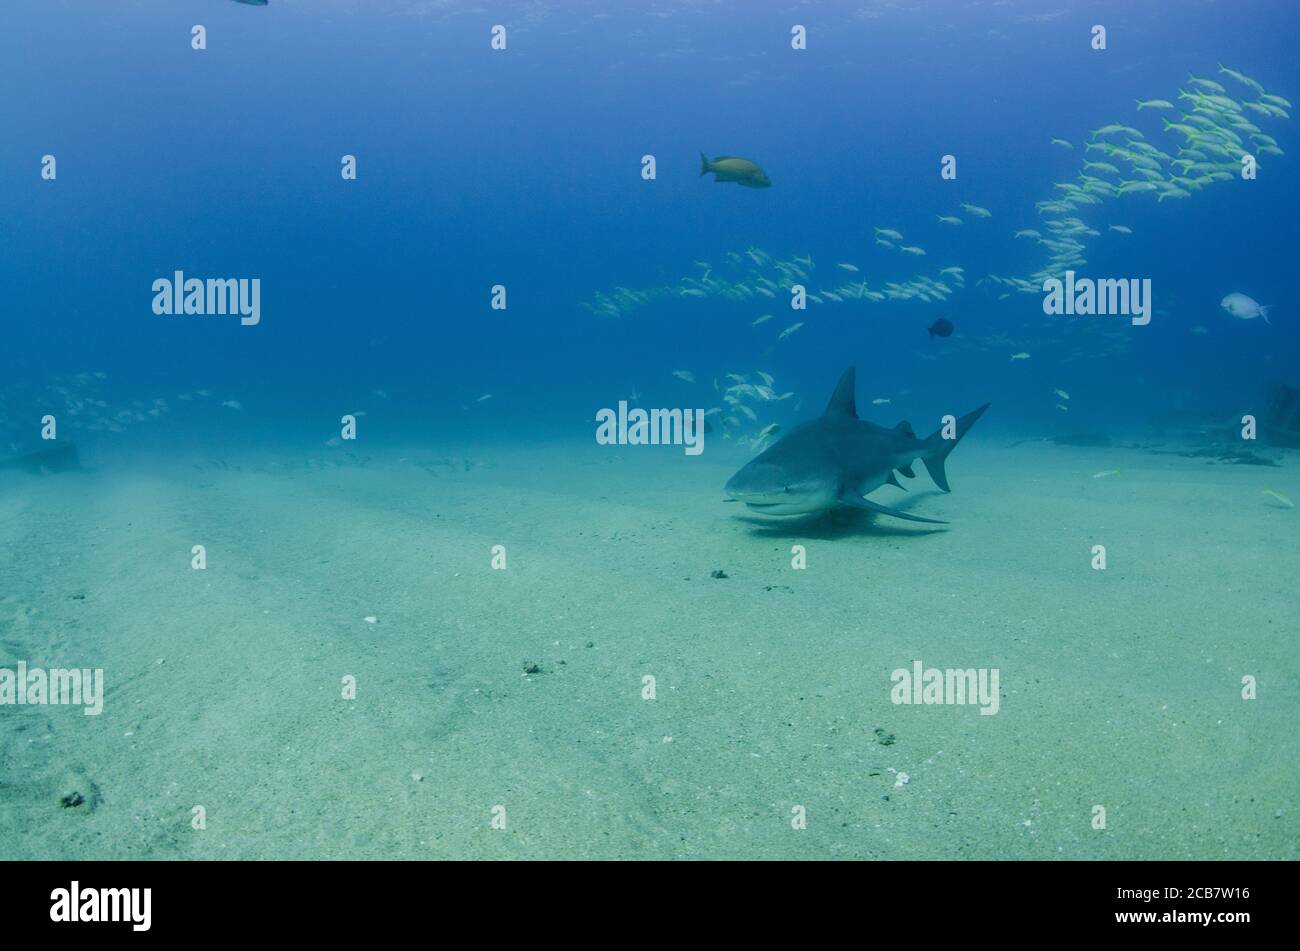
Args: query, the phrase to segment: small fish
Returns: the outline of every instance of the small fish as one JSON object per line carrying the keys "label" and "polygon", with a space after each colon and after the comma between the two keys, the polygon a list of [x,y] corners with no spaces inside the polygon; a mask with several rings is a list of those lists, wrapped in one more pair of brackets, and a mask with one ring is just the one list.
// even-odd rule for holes
{"label": "small fish", "polygon": [[1268,496],[1277,501],[1280,505],[1274,507],[1280,507],[1290,509],[1295,509],[1295,504],[1287,496],[1276,490],[1270,488],[1263,490],[1262,494]]}
{"label": "small fish", "polygon": [[1221,302],[1221,307],[1231,316],[1238,319],[1247,320],[1262,317],[1265,323],[1269,324],[1268,313],[1272,305],[1261,305],[1246,295],[1235,292],[1224,297]]}
{"label": "small fish", "polygon": [[1166,100],[1156,99],[1144,101],[1140,100],[1136,100],[1137,104],[1137,108],[1140,112],[1143,108],[1168,109],[1175,108],[1173,104]]}
{"label": "small fish", "polygon": [[894,241],[899,241],[903,240],[903,235],[898,231],[891,229],[887,229],[875,228],[875,234],[878,239],[882,237]]}
{"label": "small fish", "polygon": [[1120,474],[1120,469],[1110,469],[1096,473],[1091,477],[1094,479],[1100,479]]}
{"label": "small fish", "polygon": [[221,403],[221,406],[237,410],[241,410],[243,408],[241,403],[236,400],[226,400]]}
{"label": "small fish", "polygon": [[1014,237],[1018,238],[1025,237],[1029,237],[1037,239],[1041,239],[1041,234],[1037,230],[1029,229],[1023,229],[1016,232],[1015,233]]}
{"label": "small fish", "polygon": [[780,334],[777,339],[784,339],[798,330],[804,325],[803,322],[798,322],[783,330]]}
{"label": "small fish", "polygon": [[1220,84],[1211,80],[1199,78],[1189,74],[1187,84],[1199,87],[1221,95],[1226,94],[1227,90]]}
{"label": "small fish", "polygon": [[1063,399],[1068,401],[1071,397],[1065,390],[1058,388],[1054,390],[1054,393]]}
{"label": "small fish", "polygon": [[768,387],[771,387],[775,379],[769,374],[763,371],[755,371],[756,375],[761,378]]}
{"label": "small fish", "polygon": [[919,256],[923,256],[927,253],[919,247],[915,246],[899,246],[899,251]]}
{"label": "small fish", "polygon": [[955,216],[937,216],[938,222],[956,226],[963,224],[962,220]]}
{"label": "small fish", "polygon": [[1018,352],[1020,353],[1013,354],[1010,358],[1012,361],[1029,359],[1031,355],[1026,352]]}
{"label": "small fish", "polygon": [[763,439],[779,431],[781,427],[779,423],[773,421],[761,429],[754,439],[759,440]]}
{"label": "small fish", "polygon": [[838,263],[838,267],[847,271],[856,273],[859,272],[859,268],[853,264],[847,263]]}
{"label": "small fish", "polygon": [[1059,403],[1054,406],[1059,410],[1068,412],[1068,407]]}
{"label": "small fish", "polygon": [[1123,225],[1112,225],[1108,225],[1108,229],[1123,234],[1132,234],[1131,228]]}
{"label": "small fish", "polygon": [[692,384],[696,382],[695,378],[691,372],[686,370],[672,370],[672,375],[684,381]]}
{"label": "small fish", "polygon": [[872,400],[872,405],[886,405],[891,403],[891,400],[888,398],[877,398]]}
{"label": "small fish", "polygon": [[749,188],[761,188],[770,187],[772,183],[764,171],[755,163],[747,159],[730,156],[722,156],[710,161],[701,151],[701,177],[711,172],[715,175],[714,181],[718,183],[733,182]]}
{"label": "small fish", "polygon": [[973,216],[984,218],[992,218],[991,212],[984,208],[966,203],[962,203],[961,207]]}
{"label": "small fish", "polygon": [[937,318],[927,330],[930,336],[948,337],[954,332],[954,326],[950,321],[945,318]]}
{"label": "small fish", "polygon": [[1057,138],[1050,138],[1050,144],[1060,146],[1072,150],[1073,148],[1072,144],[1065,140]]}
{"label": "small fish", "polygon": [[737,409],[749,417],[752,421],[757,422],[757,414],[749,407],[743,404],[738,404]]}
{"label": "small fish", "polygon": [[493,398],[493,394],[485,394],[477,399],[476,402],[483,402],[489,400]]}
{"label": "small fish", "polygon": [[751,326],[757,326],[769,320],[773,319],[773,315],[770,314],[766,314],[761,316],[752,322]]}
{"label": "small fish", "polygon": [[1191,329],[1191,333],[1199,335],[1207,335],[1209,332],[1209,328],[1202,326],[1196,326]]}

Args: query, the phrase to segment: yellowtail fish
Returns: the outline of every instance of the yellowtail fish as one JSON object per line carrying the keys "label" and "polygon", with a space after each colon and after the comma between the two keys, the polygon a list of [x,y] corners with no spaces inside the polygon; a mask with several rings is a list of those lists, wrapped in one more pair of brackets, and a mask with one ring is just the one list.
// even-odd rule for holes
{"label": "yellowtail fish", "polygon": [[783,330],[779,335],[777,339],[784,339],[798,330],[804,325],[803,322],[798,322]]}
{"label": "yellowtail fish", "polygon": [[977,217],[986,218],[992,218],[991,212],[982,207],[966,203],[962,203],[961,207],[968,213]]}
{"label": "yellowtail fish", "polygon": [[1264,94],[1264,88],[1256,81],[1237,71],[1228,68],[1219,63],[1218,70],[1219,73],[1228,75],[1238,82],[1248,86],[1254,90],[1260,95]]}
{"label": "yellowtail fish", "polygon": [[953,225],[959,225],[963,224],[962,220],[955,216],[937,216],[938,222]]}
{"label": "yellowtail fish", "polygon": [[1280,503],[1279,507],[1290,509],[1295,508],[1295,504],[1286,496],[1280,492],[1271,488],[1263,490],[1263,494],[1270,497]]}
{"label": "yellowtail fish", "polygon": [[1029,359],[1031,355],[1026,352],[1018,352],[1020,353],[1013,354],[1010,358],[1012,361]]}
{"label": "yellowtail fish", "polygon": [[872,400],[872,405],[886,405],[891,403],[891,400],[887,398],[877,398]]}
{"label": "yellowtail fish", "polygon": [[1140,100],[1136,100],[1137,104],[1137,108],[1139,111],[1144,108],[1169,109],[1176,108],[1173,104],[1166,100],[1156,99],[1144,101]]}
{"label": "yellowtail fish", "polygon": [[489,400],[493,398],[493,394],[485,394],[477,399],[476,402],[483,402]]}
{"label": "yellowtail fish", "polygon": [[874,228],[877,239],[881,237],[895,241],[899,241],[903,240],[903,235],[898,231],[891,229]]}
{"label": "yellowtail fish", "polygon": [[1058,388],[1054,390],[1054,393],[1063,399],[1068,401],[1071,397],[1067,392],[1062,389]]}
{"label": "yellowtail fish", "polygon": [[766,314],[761,316],[752,322],[751,326],[757,326],[769,320],[773,319],[773,315]]}
{"label": "yellowtail fish", "polygon": [[858,267],[852,264],[846,263],[838,263],[838,267],[847,271],[855,273],[859,271]]}
{"label": "yellowtail fish", "polygon": [[1073,147],[1071,143],[1065,140],[1057,138],[1050,138],[1050,144],[1060,146],[1072,150]]}
{"label": "yellowtail fish", "polygon": [[696,382],[695,378],[691,372],[686,370],[672,370],[672,375],[688,383],[694,383]]}
{"label": "yellowtail fish", "polygon": [[1123,234],[1132,234],[1131,228],[1123,225],[1109,225],[1107,229]]}
{"label": "yellowtail fish", "polygon": [[1100,479],[1120,474],[1120,469],[1111,469],[1110,470],[1106,470],[1096,473],[1091,477],[1094,479]]}

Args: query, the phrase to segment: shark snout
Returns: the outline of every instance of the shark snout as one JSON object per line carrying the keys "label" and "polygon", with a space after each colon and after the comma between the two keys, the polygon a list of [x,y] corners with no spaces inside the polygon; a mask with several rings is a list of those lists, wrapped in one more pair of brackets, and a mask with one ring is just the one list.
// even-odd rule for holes
{"label": "shark snout", "polygon": [[782,515],[801,514],[823,510],[833,504],[834,494],[819,482],[797,478],[780,466],[762,463],[750,463],[734,475],[724,486],[724,491],[730,499],[742,502],[751,509],[765,514]]}
{"label": "shark snout", "polygon": [[778,501],[788,496],[788,487],[779,477],[779,473],[766,471],[768,467],[756,466],[751,463],[740,470],[724,485],[724,491],[731,499],[748,503],[758,503]]}

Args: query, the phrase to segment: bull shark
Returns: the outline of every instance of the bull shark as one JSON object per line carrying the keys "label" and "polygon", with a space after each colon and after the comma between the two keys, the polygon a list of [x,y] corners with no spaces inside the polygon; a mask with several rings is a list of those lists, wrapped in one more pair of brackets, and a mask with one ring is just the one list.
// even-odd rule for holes
{"label": "bull shark", "polygon": [[855,367],[843,372],[823,416],[793,428],[787,435],[741,468],[727,483],[724,491],[734,500],[743,502],[753,511],[766,515],[802,515],[823,512],[843,505],[917,522],[947,525],[944,521],[913,515],[864,498],[866,494],[886,484],[902,488],[895,475],[895,468],[909,479],[915,475],[911,464],[919,457],[934,483],[944,492],[950,491],[944,465],[946,458],[959,441],[991,404],[987,403],[955,421],[955,438],[944,439],[942,429],[925,439],[918,439],[909,423],[901,422],[891,430],[857,418],[855,395]]}

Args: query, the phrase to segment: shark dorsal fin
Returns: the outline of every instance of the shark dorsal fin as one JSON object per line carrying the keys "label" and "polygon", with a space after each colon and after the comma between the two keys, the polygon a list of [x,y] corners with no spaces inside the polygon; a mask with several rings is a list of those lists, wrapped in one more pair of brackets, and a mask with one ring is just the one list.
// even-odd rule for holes
{"label": "shark dorsal fin", "polygon": [[909,435],[915,436],[914,430],[910,422],[905,420],[898,423],[894,428],[897,431]]}
{"label": "shark dorsal fin", "polygon": [[857,419],[855,395],[855,367],[849,367],[844,372],[838,382],[828,404],[825,412],[825,416],[845,416]]}

